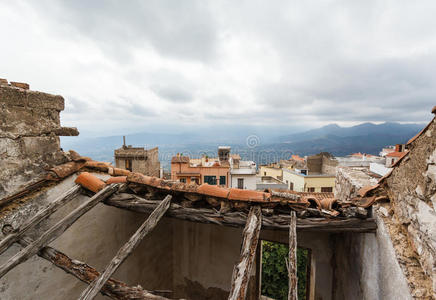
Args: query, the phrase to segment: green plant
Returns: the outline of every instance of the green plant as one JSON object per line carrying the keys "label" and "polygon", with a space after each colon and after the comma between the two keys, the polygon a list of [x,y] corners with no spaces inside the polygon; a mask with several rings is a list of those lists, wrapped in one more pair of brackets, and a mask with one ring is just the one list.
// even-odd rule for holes
{"label": "green plant", "polygon": [[[263,295],[279,300],[286,300],[288,293],[288,273],[286,265],[288,254],[288,245],[266,241],[262,241],[262,281],[261,290]],[[302,300],[306,300],[306,289],[309,251],[307,249],[297,248],[297,266],[298,288],[298,299]]]}

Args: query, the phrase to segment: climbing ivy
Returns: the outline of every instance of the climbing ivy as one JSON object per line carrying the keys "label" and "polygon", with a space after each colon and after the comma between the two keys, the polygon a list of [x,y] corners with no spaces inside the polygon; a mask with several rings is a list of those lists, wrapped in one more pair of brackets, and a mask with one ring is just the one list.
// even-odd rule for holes
{"label": "climbing ivy", "polygon": [[[262,241],[262,284],[261,288],[262,294],[271,298],[278,300],[286,300],[288,293],[288,273],[286,265],[286,261],[288,257],[288,245],[266,241]],[[306,300],[306,287],[308,263],[308,249],[297,248],[297,266],[298,288],[298,300]]]}

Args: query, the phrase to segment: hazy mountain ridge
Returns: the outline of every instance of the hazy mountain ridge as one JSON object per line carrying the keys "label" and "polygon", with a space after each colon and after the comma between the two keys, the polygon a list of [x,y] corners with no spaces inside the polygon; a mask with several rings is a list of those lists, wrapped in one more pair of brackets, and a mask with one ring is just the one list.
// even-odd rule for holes
{"label": "hazy mountain ridge", "polygon": [[424,124],[404,124],[392,122],[388,122],[380,124],[376,124],[367,122],[351,127],[342,127],[336,124],[330,124],[320,128],[314,129],[299,133],[281,136],[277,137],[277,142],[296,142],[315,139],[316,138],[323,138],[328,136],[345,137],[354,137],[371,135],[373,134],[378,135],[382,134],[398,136],[402,138],[407,138],[407,136],[412,136],[418,132],[423,128]]}

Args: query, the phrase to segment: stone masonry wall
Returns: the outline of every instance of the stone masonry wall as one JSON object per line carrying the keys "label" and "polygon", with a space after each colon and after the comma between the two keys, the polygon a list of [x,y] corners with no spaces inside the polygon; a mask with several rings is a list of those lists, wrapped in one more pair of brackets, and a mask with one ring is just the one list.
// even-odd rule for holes
{"label": "stone masonry wall", "polygon": [[61,96],[28,90],[28,85],[21,83],[9,83],[1,78],[0,86],[0,198],[15,191],[21,186],[33,180],[48,167],[65,162],[66,158],[60,147],[59,135],[78,135],[77,128],[64,128],[60,126],[60,113],[64,108],[64,100]]}
{"label": "stone masonry wall", "polygon": [[126,163],[126,159],[131,160],[132,166],[132,171],[141,173],[150,176],[160,177],[160,167],[158,147],[153,148],[151,149],[133,148],[125,147],[127,148],[122,148],[114,150],[115,161],[116,167],[119,168],[125,169]]}
{"label": "stone masonry wall", "polygon": [[409,147],[410,152],[393,170],[391,175],[384,180],[384,187],[388,192],[395,219],[406,228],[409,243],[417,254],[419,262],[424,270],[427,276],[431,277],[433,284],[433,297],[436,297],[436,129],[435,118],[427,128]]}
{"label": "stone masonry wall", "polygon": [[377,178],[373,177],[368,174],[368,168],[354,167],[338,167],[336,171],[335,187],[334,194],[335,192],[335,197],[344,201],[351,198],[356,197],[359,189],[365,186],[377,184]]}

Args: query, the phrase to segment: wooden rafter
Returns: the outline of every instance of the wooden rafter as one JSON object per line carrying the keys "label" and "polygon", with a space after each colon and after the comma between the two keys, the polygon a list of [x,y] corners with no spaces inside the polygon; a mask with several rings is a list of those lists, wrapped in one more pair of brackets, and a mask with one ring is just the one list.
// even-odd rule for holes
{"label": "wooden rafter", "polygon": [[291,211],[291,215],[289,227],[289,248],[288,269],[289,285],[288,300],[297,300],[297,255],[296,220],[296,215],[295,211]]}
{"label": "wooden rafter", "polygon": [[33,227],[38,224],[47,217],[53,213],[59,208],[75,197],[80,193],[81,188],[79,185],[75,185],[70,189],[57,198],[46,207],[40,211],[31,218],[26,220],[19,228],[13,231],[6,235],[4,239],[0,241],[0,254],[9,248],[12,244],[20,239],[25,234],[27,230]]}
{"label": "wooden rafter", "polygon": [[[244,226],[247,218],[247,214],[241,211],[236,211],[224,213],[208,208],[187,208],[173,202],[167,212],[167,216],[195,222],[240,227]],[[297,230],[302,231],[353,232],[375,232],[377,225],[373,218],[362,219],[358,218],[351,218],[343,219],[337,218],[333,219],[325,218],[297,218]],[[160,202],[160,200],[147,200],[133,194],[118,194],[105,200],[105,204],[122,208],[137,212],[148,213],[152,212]],[[287,214],[275,214],[271,215],[264,215],[262,219],[262,229],[285,230],[289,230],[289,225],[291,216]]]}
{"label": "wooden rafter", "polygon": [[[89,284],[101,275],[95,268],[77,260],[72,258],[50,246],[46,246],[40,250],[37,254],[41,257],[49,261],[59,268],[72,275],[83,282]],[[100,291],[102,294],[114,299],[127,299],[150,300],[167,300],[167,298],[155,295],[144,289],[140,285],[132,287],[116,279],[110,278],[105,284]],[[24,237],[17,241],[22,247],[26,247],[33,242],[30,238]]]}
{"label": "wooden rafter", "polygon": [[118,268],[121,264],[133,251],[144,237],[155,228],[159,221],[163,216],[170,206],[170,203],[172,196],[168,195],[156,208],[150,215],[146,220],[129,240],[118,252],[116,255],[108,265],[102,274],[96,279],[84,290],[79,299],[84,300],[89,300],[93,299],[99,292],[106,282]]}
{"label": "wooden rafter", "polygon": [[25,261],[30,257],[36,254],[43,247],[47,245],[55,239],[71,226],[75,221],[101,201],[108,197],[117,191],[119,187],[119,184],[113,184],[106,187],[75,209],[45,232],[41,236],[4,263],[0,268],[0,278],[16,266]]}
{"label": "wooden rafter", "polygon": [[239,261],[235,266],[233,271],[231,287],[228,299],[231,300],[241,300],[245,299],[249,280],[255,257],[258,240],[262,222],[261,208],[258,206],[253,206],[250,210],[243,233],[243,241]]}

